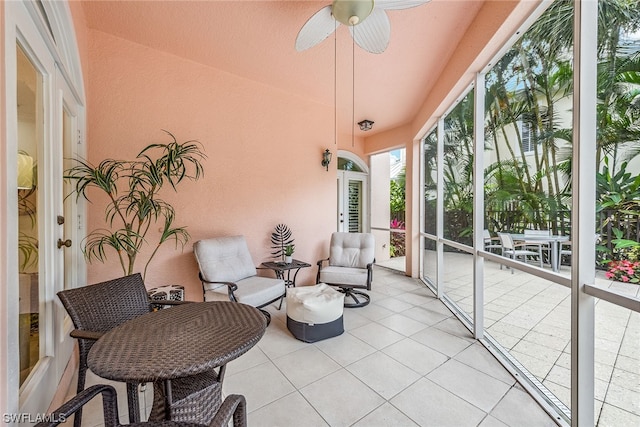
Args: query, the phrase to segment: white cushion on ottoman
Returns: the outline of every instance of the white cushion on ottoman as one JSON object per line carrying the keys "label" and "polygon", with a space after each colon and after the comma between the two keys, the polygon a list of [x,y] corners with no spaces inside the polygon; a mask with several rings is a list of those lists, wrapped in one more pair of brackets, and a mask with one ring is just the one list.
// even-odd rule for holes
{"label": "white cushion on ottoman", "polygon": [[342,321],[344,302],[344,294],[323,283],[313,286],[288,288],[286,297],[287,305],[287,326],[296,338],[308,342],[312,342],[338,335],[344,331]]}

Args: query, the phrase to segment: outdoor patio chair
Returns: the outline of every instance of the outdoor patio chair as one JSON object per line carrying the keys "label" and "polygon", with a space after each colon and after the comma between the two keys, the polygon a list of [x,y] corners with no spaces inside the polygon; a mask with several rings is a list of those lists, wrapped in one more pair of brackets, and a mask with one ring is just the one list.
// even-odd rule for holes
{"label": "outdoor patio chair", "polygon": [[[345,294],[345,307],[361,307],[370,303],[370,295],[354,289],[362,289],[370,290],[373,276],[373,264],[375,260],[375,242],[373,234],[365,233],[334,232],[331,237],[329,254],[329,258],[317,261],[318,271],[315,283],[325,283],[329,285],[338,287],[341,292]],[[349,302],[348,298],[354,302]]]}
{"label": "outdoor patio chair", "polygon": [[536,251],[539,250],[545,253],[550,264],[552,264],[551,259],[551,246],[549,242],[542,241],[538,241],[534,239],[528,241],[528,237],[538,237],[543,238],[551,235],[551,230],[545,230],[525,229],[523,233],[524,235],[524,241],[526,249],[532,250]]}
{"label": "outdoor patio chair", "polygon": [[495,250],[501,250],[503,246],[499,243],[501,238],[497,237],[492,237],[488,229],[484,229],[483,233],[484,249],[485,251],[492,252]]}
{"label": "outdoor patio chair", "polygon": [[280,299],[280,307],[286,291],[285,281],[281,279],[258,276],[256,268],[254,264],[244,236],[233,236],[206,239],[196,242],[193,247],[195,257],[199,266],[199,276],[203,286],[204,300],[209,301],[225,299],[250,305],[261,310],[269,323],[271,318],[270,314],[262,308]]}
{"label": "outdoor patio chair", "polygon": [[[87,366],[87,356],[94,343],[104,334],[113,328],[127,321],[151,311],[153,307],[147,293],[141,274],[137,273],[132,275],[78,288],[64,290],[57,293],[58,296],[73,322],[75,329],[71,331],[70,336],[77,339],[79,348],[79,360],[77,392],[81,392],[85,385]],[[137,384],[127,384],[127,390],[130,422],[135,422],[139,420],[139,408]],[[81,408],[75,413],[74,426],[79,427],[81,422]],[[167,305],[174,305],[184,303],[180,301],[175,301],[162,300],[152,302]]]}
{"label": "outdoor patio chair", "polygon": [[[559,243],[558,260],[558,266],[562,265],[561,261],[563,256],[572,257],[572,240],[567,240],[569,241],[564,241]],[[601,237],[599,233],[595,233],[595,241],[596,245],[601,242]]]}
{"label": "outdoor patio chair", "polygon": [[[102,394],[104,423],[105,427],[118,427],[122,426],[119,421],[116,390],[111,386],[98,384],[91,387],[79,393],[49,415],[46,421],[38,423],[35,427],[53,427],[63,423],[75,413],[76,419],[79,413],[86,404],[99,394]],[[234,427],[246,427],[247,422],[245,397],[241,395],[231,394],[226,397],[213,419],[207,426],[212,427],[227,427],[232,419]],[[163,421],[151,421],[135,424],[139,427],[159,427],[164,426],[205,427],[201,424],[191,423],[179,423]]]}
{"label": "outdoor patio chair", "polygon": [[[542,249],[539,247],[537,252],[525,248],[523,249],[518,249],[519,247],[523,248],[524,243],[516,245],[513,240],[510,234],[504,233],[498,233],[502,246],[502,256],[506,256],[511,258],[516,261],[518,257],[522,258],[523,262],[526,262],[526,256],[537,256],[539,259],[541,269],[543,267],[542,254]],[[513,274],[513,267],[510,272]],[[502,270],[502,265],[500,267]]]}

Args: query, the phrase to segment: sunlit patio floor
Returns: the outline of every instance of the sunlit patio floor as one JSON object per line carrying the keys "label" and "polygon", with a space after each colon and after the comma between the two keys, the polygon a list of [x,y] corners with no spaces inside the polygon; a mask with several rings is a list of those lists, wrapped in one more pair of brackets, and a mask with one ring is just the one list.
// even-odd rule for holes
{"label": "sunlit patio floor", "polygon": [[[269,307],[273,320],[262,340],[246,354],[229,364],[222,392],[243,394],[248,400],[249,426],[506,426],[550,426],[556,423],[452,314],[421,282],[385,268],[376,267],[371,302],[367,307],[344,310],[345,334],[312,344],[297,341],[286,328],[286,310]],[[503,269],[493,262],[486,262],[485,306],[487,330],[566,405],[569,401],[569,290],[526,274]],[[640,360],[640,325],[638,314],[598,301],[596,313],[596,407],[599,426],[640,426]],[[445,259],[447,294],[468,311],[471,303],[470,257],[449,253]],[[102,425],[100,401],[92,401],[83,415],[83,426]],[[123,384],[118,384],[121,416],[126,420],[126,398]],[[148,414],[151,398],[151,386],[140,396],[144,412]],[[87,384],[109,382],[91,374]],[[569,274],[564,266],[561,273]]]}
{"label": "sunlit patio floor", "polygon": [[[493,261],[485,261],[484,288],[484,320],[486,331],[539,381],[545,387],[566,406],[570,408],[570,289],[521,271],[508,269]],[[601,420],[599,425],[640,426],[640,314],[604,301],[596,300],[595,319],[595,402],[596,420]],[[445,292],[470,318],[473,314],[472,279],[472,255],[457,253],[445,253],[444,263],[445,267],[444,279]],[[640,286],[605,279],[603,271],[597,271],[596,284],[635,297],[640,296]],[[558,273],[567,277],[571,274],[569,265],[561,265]]]}

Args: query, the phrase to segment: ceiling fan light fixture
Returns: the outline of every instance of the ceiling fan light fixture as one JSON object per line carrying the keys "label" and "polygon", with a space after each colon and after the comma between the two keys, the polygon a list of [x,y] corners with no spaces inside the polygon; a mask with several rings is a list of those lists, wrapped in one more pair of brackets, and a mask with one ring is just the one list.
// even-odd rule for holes
{"label": "ceiling fan light fixture", "polygon": [[374,0],[334,0],[332,6],[332,14],[335,19],[341,23],[348,26],[354,26],[360,23],[372,13],[374,6]]}

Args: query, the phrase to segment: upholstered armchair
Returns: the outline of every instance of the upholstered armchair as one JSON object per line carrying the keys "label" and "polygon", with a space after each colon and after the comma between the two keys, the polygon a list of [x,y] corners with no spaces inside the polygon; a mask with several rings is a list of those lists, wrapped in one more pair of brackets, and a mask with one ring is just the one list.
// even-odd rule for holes
{"label": "upholstered armchair", "polygon": [[285,295],[285,282],[281,279],[258,276],[256,268],[249,251],[245,238],[241,236],[211,238],[199,241],[194,244],[194,252],[199,268],[199,276],[203,286],[204,300],[208,301],[225,299],[250,305],[260,309],[270,322],[270,314],[262,308],[278,300],[282,300]]}
{"label": "upholstered armchair", "polygon": [[317,261],[318,269],[316,283],[325,283],[339,288],[345,295],[344,307],[361,307],[367,305],[370,301],[370,295],[355,289],[363,289],[370,290],[373,277],[373,264],[375,260],[375,243],[374,236],[369,233],[357,233],[335,232],[331,237],[329,252],[329,258]]}

